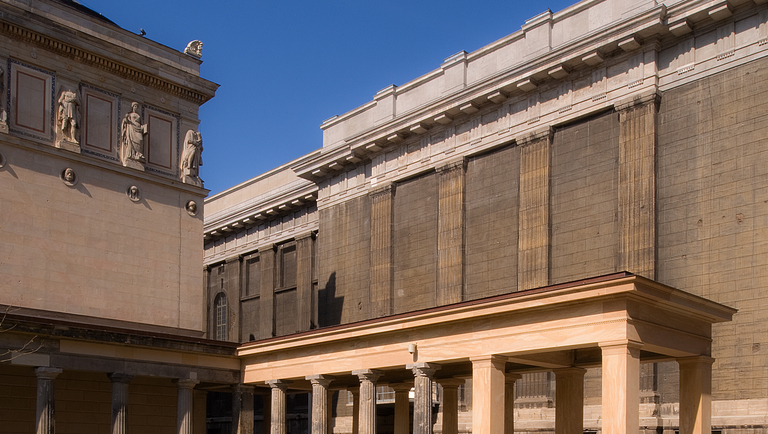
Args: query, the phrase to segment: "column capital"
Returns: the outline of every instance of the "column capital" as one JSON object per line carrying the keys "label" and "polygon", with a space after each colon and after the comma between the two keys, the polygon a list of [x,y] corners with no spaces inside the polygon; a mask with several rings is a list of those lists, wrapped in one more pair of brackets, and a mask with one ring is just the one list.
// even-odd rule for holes
{"label": "column capital", "polygon": [[174,381],[177,385],[179,389],[193,389],[198,383],[199,385],[199,381],[195,379],[178,379]]}
{"label": "column capital", "polygon": [[269,380],[265,381],[266,384],[270,386],[270,388],[275,389],[279,389],[283,391],[287,390],[288,386],[293,382],[287,380],[273,379],[274,380]]}
{"label": "column capital", "polygon": [[699,356],[695,356],[679,358],[676,359],[679,365],[701,364],[706,365],[710,365],[714,364],[715,360],[714,358],[707,356],[701,355]]}
{"label": "column capital", "polygon": [[518,380],[522,378],[522,375],[517,373],[506,373],[505,376],[505,381],[508,385],[510,383],[514,383]]}
{"label": "column capital", "polygon": [[327,388],[330,384],[335,378],[331,376],[319,374],[317,375],[310,375],[305,377],[305,379],[310,381],[313,386],[318,385],[323,386],[321,387]]}
{"label": "column capital", "polygon": [[110,373],[109,375],[108,373],[108,378],[114,383],[121,383],[126,384],[130,382],[134,377],[134,375],[122,373]]}
{"label": "column capital", "polygon": [[639,349],[645,345],[642,342],[624,339],[624,340],[607,341],[597,343],[603,352],[607,351],[611,351],[622,350],[626,348],[635,349]]}
{"label": "column capital", "polygon": [[467,159],[463,156],[459,157],[447,162],[441,166],[436,168],[436,173],[443,173],[448,172],[459,169],[464,169],[467,163]]}
{"label": "column capital", "polygon": [[237,383],[239,384],[233,384],[232,386],[233,392],[249,393],[253,393],[255,388],[255,386],[247,384]]}
{"label": "column capital", "polygon": [[38,379],[39,378],[51,380],[55,379],[55,378],[64,371],[60,368],[42,367],[35,368],[35,373]]}
{"label": "column capital", "polygon": [[295,240],[298,241],[313,237],[314,236],[314,232],[310,231],[310,232],[303,233],[295,236],[294,237]]}
{"label": "column capital", "polygon": [[652,103],[658,107],[662,97],[661,92],[657,89],[650,89],[644,92],[629,96],[621,100],[614,104],[615,111],[626,111],[631,109],[648,105]]}
{"label": "column capital", "polygon": [[434,380],[443,387],[449,389],[453,388],[457,388],[461,385],[465,383],[465,379],[459,378],[444,378]]}
{"label": "column capital", "polygon": [[566,368],[561,368],[553,369],[553,371],[556,376],[561,375],[559,376],[577,375],[584,376],[587,371],[586,369],[577,367],[570,367]]}
{"label": "column capital", "polygon": [[552,141],[551,140],[554,134],[554,128],[551,126],[545,126],[532,131],[527,132],[515,138],[516,143],[521,146],[542,140]]}
{"label": "column capital", "polygon": [[389,388],[390,387],[396,392],[409,392],[413,387],[413,382],[400,382],[402,383],[389,384]]}
{"label": "column capital", "polygon": [[394,192],[396,188],[396,184],[392,182],[385,182],[372,187],[369,191],[369,196],[377,196],[383,194],[390,194]]}
{"label": "column capital", "polygon": [[352,371],[352,375],[356,375],[361,382],[366,381],[375,382],[382,374],[382,372],[377,370],[363,369],[365,370],[358,370]]}
{"label": "column capital", "polygon": [[498,369],[503,370],[505,366],[507,359],[506,357],[498,355],[484,355],[480,356],[471,356],[470,360],[473,365],[482,366],[492,366]]}
{"label": "column capital", "polygon": [[407,364],[406,368],[412,370],[414,377],[426,377],[431,379],[436,371],[442,367],[438,364],[432,363],[415,363],[413,364]]}

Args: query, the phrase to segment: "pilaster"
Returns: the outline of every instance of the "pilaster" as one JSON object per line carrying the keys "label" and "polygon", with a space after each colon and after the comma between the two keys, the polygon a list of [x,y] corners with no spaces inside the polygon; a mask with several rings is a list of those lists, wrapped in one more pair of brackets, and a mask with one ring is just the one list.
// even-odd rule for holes
{"label": "pilaster", "polygon": [[432,363],[416,363],[405,366],[413,371],[414,377],[415,398],[414,401],[414,413],[413,434],[432,434],[432,378],[436,370],[440,369],[440,365]]}
{"label": "pilaster", "polygon": [[464,379],[452,378],[436,380],[442,387],[443,391],[442,414],[442,434],[458,434],[458,389],[460,385],[464,383]]}
{"label": "pilaster", "polygon": [[381,372],[373,370],[358,370],[351,373],[357,375],[360,381],[359,403],[359,423],[358,434],[376,434],[376,380],[380,377]]}
{"label": "pilaster", "polygon": [[312,325],[312,320],[314,317],[312,310],[312,273],[313,240],[311,232],[300,237],[296,237],[297,259],[297,305],[298,310],[297,327],[299,332],[311,330]]}
{"label": "pilaster", "polygon": [[519,201],[520,205],[519,217],[518,290],[523,290],[546,286],[549,282],[549,253],[550,235],[549,224],[550,220],[549,193],[551,144],[553,135],[552,127],[547,127],[516,139],[521,151],[520,164]]}
{"label": "pilaster", "polygon": [[311,429],[311,434],[330,434],[329,401],[328,387],[333,379],[330,377],[322,375],[314,375],[306,377],[312,385]]}
{"label": "pilaster", "polygon": [[555,434],[583,434],[584,382],[585,369],[573,367],[554,370],[556,381]]}
{"label": "pilaster", "polygon": [[504,414],[505,412],[504,433],[507,434],[514,434],[514,407],[515,389],[516,381],[523,377],[519,374],[509,373],[505,375],[505,407]]}
{"label": "pilaster", "polygon": [[655,279],[655,256],[656,244],[655,221],[655,156],[657,129],[657,114],[660,94],[653,92],[634,97],[616,106],[619,116],[620,126],[619,149],[619,176],[618,197],[620,234],[619,239],[619,270],[628,271],[651,279]]}
{"label": "pilaster", "polygon": [[442,167],[437,170],[439,182],[438,225],[438,248],[437,305],[444,305],[461,302],[463,298],[464,274],[464,227],[465,178],[466,164],[463,158],[461,160],[452,162]]}
{"label": "pilaster", "polygon": [[54,381],[57,376],[62,373],[62,370],[57,368],[40,367],[35,370],[37,381],[36,416],[36,434],[55,434],[55,392]]}
{"label": "pilaster", "polygon": [[259,311],[260,309],[259,328],[259,339],[265,339],[273,337],[275,328],[274,323],[274,299],[276,254],[274,245],[266,245],[268,246],[259,247],[261,272],[260,292]]}
{"label": "pilaster", "polygon": [[410,412],[409,393],[412,387],[412,383],[400,383],[391,385],[395,392],[394,426],[394,434],[410,434],[410,422],[409,418]]}
{"label": "pilaster", "polygon": [[386,316],[392,313],[393,270],[393,209],[395,184],[389,184],[370,192],[371,206],[370,282],[370,316],[373,318]]}
{"label": "pilaster", "polygon": [[232,434],[252,434],[254,429],[254,400],[253,393],[254,387],[241,384],[234,384],[232,390],[232,403],[233,407],[232,422]]}

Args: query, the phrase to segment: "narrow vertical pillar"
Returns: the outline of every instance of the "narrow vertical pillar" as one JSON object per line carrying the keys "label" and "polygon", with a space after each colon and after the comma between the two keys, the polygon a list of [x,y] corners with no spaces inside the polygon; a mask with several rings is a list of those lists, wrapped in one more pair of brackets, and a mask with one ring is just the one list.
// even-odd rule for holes
{"label": "narrow vertical pillar", "polygon": [[241,307],[240,303],[235,301],[240,298],[242,291],[241,285],[242,281],[242,257],[238,254],[237,256],[226,259],[225,266],[225,293],[227,297],[227,302],[226,336],[225,340],[232,342],[240,342],[248,339],[242,339],[240,319],[241,315],[240,311]]}
{"label": "narrow vertical pillar", "polygon": [[679,422],[680,434],[711,434],[711,383],[713,358],[705,356],[696,357],[682,358],[677,360],[679,365],[679,381],[680,405]]}
{"label": "narrow vertical pillar", "polygon": [[262,419],[263,419],[261,432],[266,433],[271,433],[271,410],[272,406],[271,393],[271,389],[268,393],[262,394]]}
{"label": "narrow vertical pillar", "polygon": [[117,373],[112,373],[107,376],[111,379],[112,388],[111,417],[111,434],[127,434],[127,428],[128,386],[133,377],[132,375]]}
{"label": "narrow vertical pillar", "polygon": [[393,310],[392,306],[393,300],[392,294],[393,288],[393,244],[392,240],[393,232],[393,198],[395,190],[395,184],[387,184],[369,192],[371,204],[371,232],[370,255],[370,314],[372,318],[382,317],[391,314]]}
{"label": "narrow vertical pillar", "polygon": [[176,381],[178,389],[177,410],[177,434],[193,434],[193,407],[194,401],[193,390],[195,385],[199,383],[197,380],[191,379],[180,379]]}
{"label": "narrow vertical pillar", "polygon": [[412,387],[412,383],[400,383],[391,385],[395,392],[394,425],[394,434],[410,434],[410,410],[409,393]]}
{"label": "narrow vertical pillar", "polygon": [[458,389],[460,385],[464,383],[464,379],[452,378],[436,380],[443,387],[442,412],[442,434],[458,434]]}
{"label": "narrow vertical pillar", "polygon": [[440,365],[432,363],[416,363],[406,365],[407,369],[411,369],[414,376],[414,390],[415,388],[413,434],[432,434],[432,379],[436,370],[440,369]]}
{"label": "narrow vertical pillar", "polygon": [[359,434],[376,434],[376,381],[381,375],[381,371],[369,370],[352,371],[352,375],[357,375],[360,381],[359,403]]}
{"label": "narrow vertical pillar", "polygon": [[305,378],[310,381],[312,388],[311,427],[311,434],[330,434],[329,404],[329,392],[328,387],[333,379],[332,377],[321,375],[312,375]]}
{"label": "narrow vertical pillar", "polygon": [[633,341],[614,342],[600,343],[602,354],[602,429],[603,433],[622,434],[636,434],[639,429],[639,357],[641,344]]}
{"label": "narrow vertical pillar", "polygon": [[553,131],[550,126],[531,134],[516,139],[520,149],[519,215],[518,256],[518,290],[522,290],[546,286],[549,282],[549,240],[550,236],[549,223],[550,219],[549,200],[550,156]]}
{"label": "narrow vertical pillar", "polygon": [[275,246],[272,244],[258,248],[261,273],[259,311],[259,339],[265,339],[273,337],[275,328],[274,317],[274,309],[275,267],[276,261]]}
{"label": "narrow vertical pillar", "polygon": [[55,394],[54,381],[57,376],[63,372],[58,368],[40,367],[35,370],[37,381],[36,416],[36,434],[55,434]]}
{"label": "narrow vertical pillar", "polygon": [[271,404],[270,427],[270,434],[287,434],[286,417],[286,391],[290,382],[283,380],[270,380],[266,382],[271,388]]}
{"label": "narrow vertical pillar", "polygon": [[313,307],[312,296],[312,263],[313,246],[312,232],[296,237],[297,249],[297,328],[299,332],[310,330],[314,316],[312,311]]}
{"label": "narrow vertical pillar", "polygon": [[505,412],[505,368],[506,358],[499,356],[485,356],[471,357],[473,376],[473,396],[472,434],[498,434],[504,432]]}
{"label": "narrow vertical pillar", "polygon": [[555,434],[583,434],[583,429],[584,385],[584,381],[585,369],[573,367],[554,370],[556,382]]}
{"label": "narrow vertical pillar", "polygon": [[515,391],[515,382],[523,377],[519,374],[510,373],[505,376],[505,410],[504,434],[514,434],[514,413]]}
{"label": "narrow vertical pillar", "polygon": [[655,162],[657,110],[660,95],[654,92],[645,95],[635,96],[627,101],[616,106],[619,112],[620,130],[619,145],[618,198],[620,235],[619,240],[619,268],[651,279],[655,279],[655,246],[656,242],[655,229]]}
{"label": "narrow vertical pillar", "polygon": [[204,390],[196,389],[193,392],[193,418],[194,416],[193,431],[194,434],[206,434],[207,396],[208,392]]}
{"label": "narrow vertical pillar", "polygon": [[352,434],[359,434],[360,418],[360,397],[359,388],[357,389],[351,390],[348,392],[352,394],[353,402],[353,407],[352,430]]}
{"label": "narrow vertical pillar", "polygon": [[437,170],[439,182],[438,190],[439,194],[438,211],[438,248],[437,305],[444,305],[461,302],[463,298],[464,274],[464,207],[465,185],[465,161],[463,157],[458,161],[451,162]]}
{"label": "narrow vertical pillar", "polygon": [[232,420],[232,434],[253,434],[254,430],[254,404],[253,393],[254,387],[242,384],[234,384],[232,392],[232,403],[233,407]]}

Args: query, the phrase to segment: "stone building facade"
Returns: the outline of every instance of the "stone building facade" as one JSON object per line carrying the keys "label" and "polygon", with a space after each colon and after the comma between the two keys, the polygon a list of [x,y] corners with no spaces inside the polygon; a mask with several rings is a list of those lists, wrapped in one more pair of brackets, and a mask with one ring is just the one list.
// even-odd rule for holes
{"label": "stone building facade", "polygon": [[[710,432],[733,433],[766,432],[768,408],[765,303],[768,219],[765,138],[768,132],[765,91],[768,80],[768,7],[763,0],[586,1],[555,13],[548,11],[526,21],[521,30],[474,52],[452,55],[436,70],[403,85],[381,89],[369,103],[323,122],[322,148],[205,200],[205,261],[208,337],[240,343],[244,380],[260,398],[255,418],[278,433],[302,416],[315,432],[408,432],[476,432]],[[291,398],[307,408],[291,407]]]}
{"label": "stone building facade", "polygon": [[185,54],[125,30],[97,13],[71,0],[0,1],[0,304],[0,432],[5,433],[100,433],[205,433],[206,390],[239,384],[240,363],[235,356],[235,345],[205,339],[202,260],[203,200],[207,194],[197,173],[201,148],[198,107],[213,97],[218,85],[200,77],[200,53]]}

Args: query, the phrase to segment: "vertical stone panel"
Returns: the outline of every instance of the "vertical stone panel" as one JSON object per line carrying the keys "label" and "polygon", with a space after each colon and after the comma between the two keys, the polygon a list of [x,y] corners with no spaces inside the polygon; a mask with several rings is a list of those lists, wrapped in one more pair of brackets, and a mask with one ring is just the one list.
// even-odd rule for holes
{"label": "vertical stone panel", "polygon": [[550,126],[529,135],[516,140],[520,147],[520,199],[518,273],[518,289],[522,290],[545,286],[548,284],[549,268],[549,204],[550,152],[552,137],[552,131]]}
{"label": "vertical stone panel", "polygon": [[187,379],[181,379],[177,381],[178,390],[177,413],[177,434],[193,434],[193,419],[194,400],[193,389],[198,382],[197,380]]}
{"label": "vertical stone panel", "polygon": [[241,334],[240,319],[240,310],[242,262],[240,257],[234,257],[226,260],[225,269],[225,279],[224,292],[226,293],[228,306],[227,307],[228,316],[227,321],[227,340],[235,342],[239,339]]}
{"label": "vertical stone panel", "polygon": [[36,369],[37,383],[36,418],[36,434],[55,434],[55,395],[54,380],[62,371],[62,369],[42,367]]}
{"label": "vertical stone panel", "polygon": [[297,319],[297,332],[306,331],[311,329],[314,325],[312,322],[313,315],[312,284],[313,242],[311,232],[298,237],[296,237],[297,247],[297,308],[298,312]]}
{"label": "vertical stone panel", "polygon": [[392,247],[393,225],[393,196],[395,189],[393,183],[379,188],[370,192],[371,213],[370,276],[370,316],[374,318],[386,316],[392,313],[393,252]]}
{"label": "vertical stone panel", "polygon": [[463,159],[450,163],[438,169],[438,247],[437,269],[438,268],[437,296],[436,305],[442,305],[456,303],[463,300],[464,277],[464,230],[465,226],[464,211],[465,183],[465,160]]}
{"label": "vertical stone panel", "polygon": [[261,268],[261,286],[260,284],[261,295],[259,303],[260,312],[259,333],[258,339],[265,339],[274,336],[274,292],[275,284],[274,280],[275,270],[275,251],[273,245],[267,245],[259,248]]}
{"label": "vertical stone panel", "polygon": [[433,377],[436,370],[440,369],[440,365],[432,363],[418,363],[406,365],[407,368],[412,370],[414,377],[415,398],[414,399],[414,417],[413,430],[414,434],[432,434],[432,391]]}
{"label": "vertical stone panel", "polygon": [[133,376],[119,373],[113,373],[108,375],[112,383],[111,421],[111,434],[127,434],[127,428],[128,385]]}
{"label": "vertical stone panel", "polygon": [[620,123],[619,156],[619,225],[620,229],[619,244],[619,269],[631,272],[651,279],[655,279],[655,250],[656,246],[655,205],[655,164],[657,103],[660,96],[654,93],[633,100],[618,107]]}

